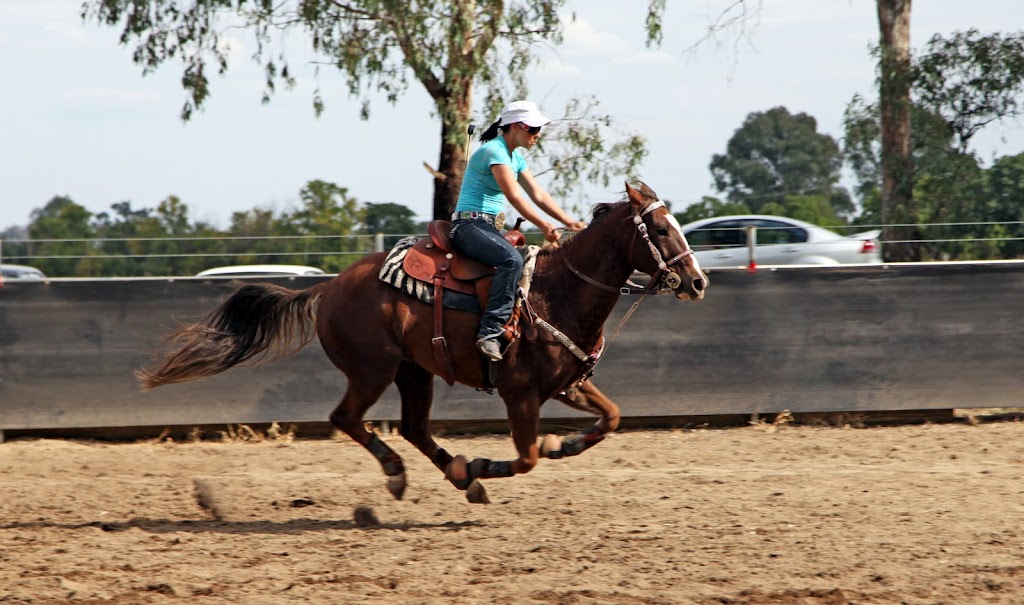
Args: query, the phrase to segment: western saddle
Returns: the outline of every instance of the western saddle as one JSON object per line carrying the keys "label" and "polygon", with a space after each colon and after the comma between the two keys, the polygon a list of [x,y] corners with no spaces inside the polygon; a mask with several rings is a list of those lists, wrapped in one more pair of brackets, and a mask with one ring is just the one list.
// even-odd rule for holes
{"label": "western saddle", "polygon": [[[403,262],[403,271],[412,278],[434,284],[434,311],[433,318],[434,334],[432,341],[434,356],[442,378],[450,385],[454,385],[454,370],[450,353],[443,331],[443,294],[445,289],[477,296],[481,310],[486,309],[489,291],[495,271],[494,267],[455,252],[450,241],[451,222],[446,220],[435,220],[428,223],[429,238],[421,238],[407,253]],[[514,246],[525,246],[525,236],[518,230],[523,219],[519,218],[514,227],[504,233],[504,239]],[[520,335],[518,327],[519,311],[517,306],[512,317],[505,326],[505,338],[510,342]]]}

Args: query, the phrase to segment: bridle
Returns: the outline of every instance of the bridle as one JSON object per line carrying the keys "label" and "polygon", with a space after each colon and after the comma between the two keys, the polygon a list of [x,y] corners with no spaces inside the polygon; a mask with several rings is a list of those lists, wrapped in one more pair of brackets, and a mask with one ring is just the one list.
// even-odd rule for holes
{"label": "bridle", "polygon": [[689,247],[666,262],[658,249],[651,240],[643,217],[657,209],[665,207],[665,202],[658,200],[633,213],[632,220],[636,228],[629,246],[629,261],[630,267],[636,267],[632,259],[637,233],[644,239],[658,267],[645,288],[627,279],[626,286],[618,288],[606,285],[584,274],[572,266],[567,258],[563,257],[563,261],[573,274],[587,283],[605,291],[623,294],[657,294],[670,293],[680,286],[682,281],[678,273],[672,271],[671,267],[694,254],[694,250]]}
{"label": "bridle", "polygon": [[575,400],[575,393],[581,384],[592,376],[596,365],[608,347],[648,294],[657,294],[668,293],[679,287],[682,281],[679,275],[670,268],[695,253],[688,245],[686,250],[666,261],[651,240],[643,217],[657,209],[665,207],[665,203],[658,199],[642,209],[633,211],[632,221],[636,227],[629,246],[629,266],[635,267],[632,258],[638,233],[647,244],[658,267],[645,288],[627,279],[626,286],[616,288],[597,281],[574,268],[564,255],[562,260],[572,273],[585,282],[605,291],[621,294],[642,294],[620,320],[608,340],[601,336],[594,351],[588,355],[557,329],[543,320],[526,304],[529,316],[541,327],[548,331],[584,364],[581,376],[569,384],[563,393]]}

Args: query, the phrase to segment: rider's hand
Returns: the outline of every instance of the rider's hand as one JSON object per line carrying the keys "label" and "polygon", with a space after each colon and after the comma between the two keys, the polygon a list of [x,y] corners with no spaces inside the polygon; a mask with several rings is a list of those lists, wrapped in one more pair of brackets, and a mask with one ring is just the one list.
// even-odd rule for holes
{"label": "rider's hand", "polygon": [[580,220],[572,221],[565,223],[567,229],[571,231],[580,231],[587,227],[587,222]]}
{"label": "rider's hand", "polygon": [[545,223],[542,229],[545,240],[553,244],[557,244],[561,234],[561,229],[554,227],[550,224]]}

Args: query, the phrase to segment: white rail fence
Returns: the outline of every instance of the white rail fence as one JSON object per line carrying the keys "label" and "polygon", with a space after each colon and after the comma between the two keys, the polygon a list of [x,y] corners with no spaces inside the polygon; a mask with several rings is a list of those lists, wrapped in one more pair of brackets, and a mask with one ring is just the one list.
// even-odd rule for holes
{"label": "white rail fence", "polygon": [[[167,259],[192,260],[188,267],[260,263],[296,263],[318,265],[320,260],[336,259],[329,264],[344,266],[369,253],[387,250],[401,238],[416,234],[386,234],[352,235],[241,236],[62,239],[16,239],[0,240],[0,263],[34,265],[57,261],[88,261],[93,264],[91,276],[102,276],[107,273],[105,264],[128,259]],[[934,260],[1003,260],[1024,258],[1024,221],[989,222],[937,223],[922,225],[890,225],[894,227],[915,227],[919,232],[935,236],[922,239],[876,240],[881,247],[894,244],[919,244],[933,251]],[[758,263],[758,232],[771,229],[746,226],[737,229],[746,232],[747,266],[754,267]],[[883,225],[826,226],[837,233],[881,229]],[[527,232],[528,242],[540,243],[540,234]],[[73,274],[54,274],[49,277],[73,277]],[[763,237],[762,245],[773,238]],[[711,246],[694,246],[700,250]]]}

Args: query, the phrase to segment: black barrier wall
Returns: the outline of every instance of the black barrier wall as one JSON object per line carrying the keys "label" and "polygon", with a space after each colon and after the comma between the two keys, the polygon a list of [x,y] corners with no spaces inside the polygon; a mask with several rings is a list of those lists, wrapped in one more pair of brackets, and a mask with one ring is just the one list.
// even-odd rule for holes
{"label": "black barrier wall", "polygon": [[[596,372],[595,382],[620,405],[625,417],[816,411],[863,411],[1020,406],[1024,389],[1024,337],[1020,309],[1024,291],[1024,263],[901,265],[713,272],[705,300],[695,304],[668,297],[648,297],[610,345]],[[148,364],[161,339],[179,321],[196,320],[240,284],[236,279],[53,280],[39,283],[8,283],[0,288],[0,430],[243,423],[324,421],[344,392],[345,381],[314,341],[298,355],[255,368],[237,368],[211,378],[141,393],[131,371]],[[441,420],[492,420],[506,417],[500,398],[436,380],[433,418]],[[398,419],[398,393],[392,388],[370,412],[368,420]],[[551,401],[543,409],[544,418],[577,417],[581,414]],[[299,290],[325,278],[305,277],[265,279]],[[608,323],[609,333],[636,299],[623,296]]]}

